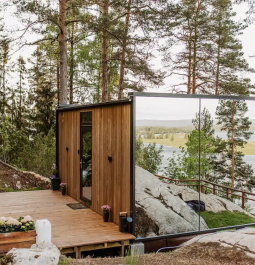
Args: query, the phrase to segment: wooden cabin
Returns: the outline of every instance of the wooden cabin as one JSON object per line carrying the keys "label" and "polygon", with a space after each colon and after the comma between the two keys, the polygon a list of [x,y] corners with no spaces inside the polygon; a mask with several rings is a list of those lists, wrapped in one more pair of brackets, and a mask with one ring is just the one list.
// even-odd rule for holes
{"label": "wooden cabin", "polygon": [[132,109],[130,100],[122,100],[113,102],[90,105],[74,106],[57,109],[57,165],[61,182],[67,183],[67,194],[76,200],[82,202],[95,212],[102,215],[101,205],[107,205],[111,206],[110,217],[110,221],[118,225],[120,212],[125,212],[132,216],[132,175],[133,163],[131,154],[132,146],[132,126],[131,121]]}

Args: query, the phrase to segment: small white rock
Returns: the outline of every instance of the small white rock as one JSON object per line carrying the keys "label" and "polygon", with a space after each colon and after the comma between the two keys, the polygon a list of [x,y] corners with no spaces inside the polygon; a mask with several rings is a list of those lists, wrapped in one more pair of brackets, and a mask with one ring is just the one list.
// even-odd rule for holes
{"label": "small white rock", "polygon": [[18,249],[14,248],[7,254],[13,256],[14,261],[12,265],[57,265],[59,261],[60,253],[59,249],[53,244],[51,243],[43,243],[39,244],[36,244],[32,245],[30,249]]}

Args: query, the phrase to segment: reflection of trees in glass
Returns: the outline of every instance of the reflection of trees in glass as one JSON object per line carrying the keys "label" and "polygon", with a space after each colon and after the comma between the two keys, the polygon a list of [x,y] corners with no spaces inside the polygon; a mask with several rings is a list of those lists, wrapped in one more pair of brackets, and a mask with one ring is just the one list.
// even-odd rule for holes
{"label": "reflection of trees in glass", "polygon": [[[186,136],[188,140],[186,144],[186,148],[181,147],[181,154],[177,155],[175,152],[172,157],[168,158],[169,165],[165,169],[165,175],[171,178],[182,179],[194,179],[199,177],[199,116],[200,115],[196,114],[196,118],[192,120],[192,122],[195,128],[190,134]],[[213,120],[208,110],[205,108],[201,114],[201,121],[200,125],[201,129],[200,134],[200,154],[201,176],[208,180],[212,180],[210,178],[211,163],[210,162],[214,157],[214,137]]]}
{"label": "reflection of trees in glass", "polygon": [[163,150],[163,146],[161,146],[157,149],[155,143],[151,144],[150,144],[146,147],[143,146],[143,142],[141,137],[136,138],[136,165],[137,165],[145,169],[154,174],[158,173],[159,169],[160,171],[160,166],[162,162],[163,155],[161,155],[161,154]]}
{"label": "reflection of trees in glass", "polygon": [[248,186],[248,182],[253,179],[253,175],[254,173],[251,166],[243,161],[244,154],[236,149],[239,147],[244,148],[245,145],[250,138],[253,133],[249,131],[251,123],[248,117],[245,117],[246,112],[247,114],[248,108],[246,102],[241,100],[237,101],[229,100],[220,100],[218,106],[216,110],[217,120],[218,120],[217,125],[221,125],[221,131],[227,131],[227,141],[218,140],[217,149],[218,154],[219,152],[219,159],[216,163],[215,170],[224,178],[231,179],[231,187],[241,188],[244,186]]}
{"label": "reflection of trees in glass", "polygon": [[[237,150],[237,148],[243,148],[253,133],[249,131],[251,123],[245,115],[248,110],[245,101],[220,100],[216,110],[217,124],[221,126],[221,131],[227,132],[227,141],[215,136],[215,132],[213,128],[213,120],[209,112],[206,108],[201,112],[200,123],[200,169],[202,178],[215,183],[222,183],[226,185],[231,185],[232,188],[251,188],[250,184],[254,182],[253,170],[251,166],[243,161],[244,155],[242,152]],[[169,164],[165,169],[165,175],[171,178],[180,179],[195,179],[199,177],[199,114],[196,114],[196,118],[192,120],[195,129],[188,136],[188,140],[185,148],[181,147],[181,154],[175,154],[168,159]]]}
{"label": "reflection of trees in glass", "polygon": [[86,132],[85,134],[84,132],[82,139],[83,143],[83,147],[82,156],[83,154],[82,161],[84,162],[83,166],[82,179],[82,186],[88,187],[92,186],[92,154],[91,150],[92,144],[92,132]]}

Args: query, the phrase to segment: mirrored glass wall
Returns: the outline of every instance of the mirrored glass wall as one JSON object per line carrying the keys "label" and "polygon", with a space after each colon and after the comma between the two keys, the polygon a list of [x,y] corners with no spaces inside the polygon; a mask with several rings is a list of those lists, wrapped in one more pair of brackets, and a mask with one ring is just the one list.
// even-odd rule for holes
{"label": "mirrored glass wall", "polygon": [[255,223],[255,101],[247,100],[192,98],[136,97],[136,161],[135,184],[136,217],[135,232],[137,237],[150,237],[247,224]]}

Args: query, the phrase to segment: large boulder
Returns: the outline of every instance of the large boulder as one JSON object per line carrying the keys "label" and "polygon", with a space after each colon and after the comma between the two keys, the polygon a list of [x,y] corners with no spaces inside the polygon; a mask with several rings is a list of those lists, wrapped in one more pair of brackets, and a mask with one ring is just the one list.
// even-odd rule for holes
{"label": "large boulder", "polygon": [[139,237],[144,237],[162,235],[179,233],[199,230],[199,218],[200,220],[200,228],[204,230],[208,228],[203,218],[201,217],[185,203],[183,199],[181,199],[178,193],[173,191],[169,186],[161,181],[151,173],[141,168],[136,166],[136,218],[136,235]]}
{"label": "large boulder", "polygon": [[8,251],[7,256],[11,257],[12,263],[10,264],[15,265],[57,265],[59,261],[60,253],[59,249],[54,245],[51,243],[46,243],[36,244],[32,245],[30,249],[19,249],[13,248],[9,253]]}
{"label": "large boulder", "polygon": [[[254,217],[254,216],[249,213],[236,204],[228,200],[213,194],[205,194],[201,193],[200,196],[200,200],[204,202],[206,211],[210,211],[215,213],[224,211],[237,212],[241,212],[246,214],[247,215]],[[166,184],[173,195],[177,196],[177,195],[185,201],[196,200],[198,200],[198,194],[199,193],[194,190],[187,187],[179,186],[172,184]]]}

